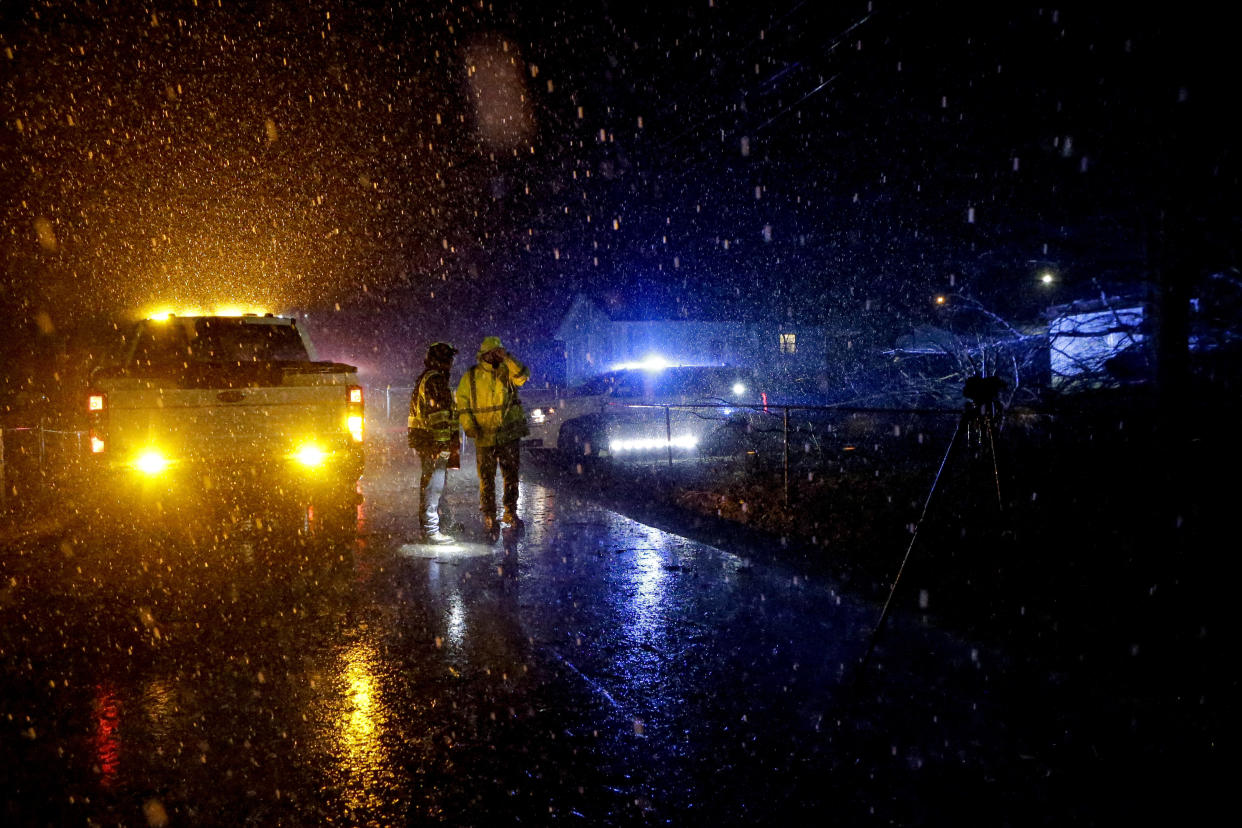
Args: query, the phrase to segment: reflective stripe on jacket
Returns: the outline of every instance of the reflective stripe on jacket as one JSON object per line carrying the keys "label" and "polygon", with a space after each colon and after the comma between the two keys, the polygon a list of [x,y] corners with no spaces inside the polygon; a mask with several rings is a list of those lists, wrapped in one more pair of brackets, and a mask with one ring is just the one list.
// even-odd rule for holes
{"label": "reflective stripe on jacket", "polygon": [[519,439],[529,433],[526,416],[516,389],[529,379],[529,370],[509,354],[500,365],[495,367],[483,362],[470,367],[463,376],[457,388],[456,401],[461,427],[480,446],[498,445]]}
{"label": "reflective stripe on jacket", "polygon": [[447,445],[459,441],[457,415],[449,385],[447,371],[430,367],[421,375],[411,396],[408,423],[410,432],[420,432],[427,442]]}

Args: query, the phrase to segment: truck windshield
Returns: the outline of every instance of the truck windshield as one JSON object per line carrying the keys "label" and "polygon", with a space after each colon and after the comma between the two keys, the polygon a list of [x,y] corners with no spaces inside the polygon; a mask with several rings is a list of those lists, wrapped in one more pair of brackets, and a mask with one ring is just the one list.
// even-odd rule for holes
{"label": "truck windshield", "polygon": [[184,328],[176,324],[147,324],[138,329],[132,361],[134,365],[141,367],[153,367],[183,364],[191,358],[188,336]]}
{"label": "truck windshield", "polygon": [[182,324],[168,323],[145,325],[139,331],[132,362],[139,367],[182,367],[194,363],[258,363],[308,360],[308,355],[298,331],[290,325],[260,324],[229,318],[203,319],[195,320],[192,328]]}
{"label": "truck windshield", "polygon": [[199,319],[195,326],[196,336],[192,344],[193,358],[197,361],[222,362],[257,362],[306,361],[308,356],[297,330],[290,325],[258,324],[239,319]]}

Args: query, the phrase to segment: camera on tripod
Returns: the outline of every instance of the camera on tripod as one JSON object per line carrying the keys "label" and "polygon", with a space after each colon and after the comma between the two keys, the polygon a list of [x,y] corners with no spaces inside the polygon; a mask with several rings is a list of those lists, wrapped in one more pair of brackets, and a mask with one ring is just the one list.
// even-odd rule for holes
{"label": "camera on tripod", "polygon": [[964,384],[963,395],[976,406],[981,408],[999,405],[999,395],[1008,388],[1008,384],[997,375],[986,377],[976,374],[968,378]]}

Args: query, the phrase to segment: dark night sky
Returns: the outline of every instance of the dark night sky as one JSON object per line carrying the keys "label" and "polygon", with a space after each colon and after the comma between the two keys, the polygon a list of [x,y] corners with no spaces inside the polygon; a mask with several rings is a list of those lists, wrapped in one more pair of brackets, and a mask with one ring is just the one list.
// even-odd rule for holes
{"label": "dark night sky", "polygon": [[869,307],[915,319],[932,293],[953,285],[999,303],[1023,297],[1031,260],[1055,262],[1072,281],[1142,279],[1151,219],[1170,204],[1193,204],[1194,222],[1230,226],[1214,235],[1210,266],[1234,262],[1236,166],[1227,133],[1224,25],[1186,9],[1172,22],[1156,15],[1100,18],[1085,10],[942,8],[942,4],[675,2],[352,3],[240,3],[188,2],[7,2],[0,16],[2,282],[6,305],[46,330],[162,306],[255,305],[335,317],[342,329],[373,318],[371,336],[413,342],[496,333],[528,342],[552,329],[576,289],[696,315],[788,312],[815,318],[852,319]]}

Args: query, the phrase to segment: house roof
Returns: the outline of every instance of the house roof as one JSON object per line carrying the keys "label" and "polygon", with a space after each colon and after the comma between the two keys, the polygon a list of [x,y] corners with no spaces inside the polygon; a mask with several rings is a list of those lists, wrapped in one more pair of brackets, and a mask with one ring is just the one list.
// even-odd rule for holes
{"label": "house roof", "polygon": [[564,338],[566,323],[572,318],[588,314],[597,314],[612,322],[625,322],[684,321],[771,324],[785,323],[791,327],[824,326],[824,320],[815,314],[814,309],[800,308],[792,315],[742,298],[706,301],[699,297],[661,295],[657,293],[635,295],[619,289],[576,293],[567,307],[558,330],[558,338]]}
{"label": "house roof", "polygon": [[1049,306],[1045,311],[1044,315],[1047,320],[1051,320],[1066,316],[1085,313],[1090,313],[1127,308],[1132,308],[1144,304],[1144,299],[1142,295],[1136,292],[1127,294],[1087,297],[1059,305]]}

